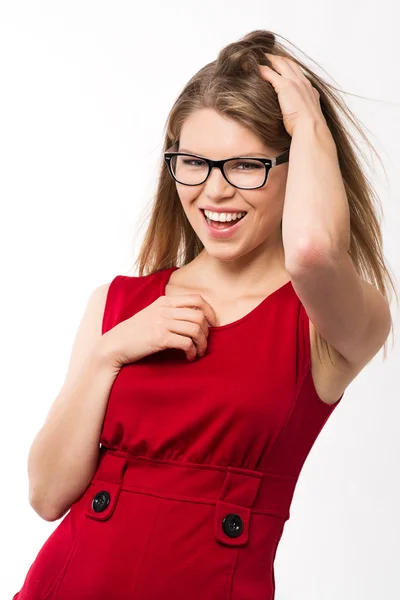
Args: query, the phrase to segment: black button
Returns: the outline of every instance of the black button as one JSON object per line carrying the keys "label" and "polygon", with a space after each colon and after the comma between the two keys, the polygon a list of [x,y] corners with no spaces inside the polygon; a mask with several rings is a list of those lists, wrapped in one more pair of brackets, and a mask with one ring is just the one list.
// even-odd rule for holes
{"label": "black button", "polygon": [[234,513],[230,513],[224,517],[222,523],[222,527],[225,533],[230,537],[235,538],[239,536],[243,531],[243,522],[240,516]]}
{"label": "black button", "polygon": [[103,490],[103,491],[98,492],[94,497],[92,501],[92,507],[95,512],[101,512],[105,510],[109,504],[110,502],[110,496],[109,492]]}

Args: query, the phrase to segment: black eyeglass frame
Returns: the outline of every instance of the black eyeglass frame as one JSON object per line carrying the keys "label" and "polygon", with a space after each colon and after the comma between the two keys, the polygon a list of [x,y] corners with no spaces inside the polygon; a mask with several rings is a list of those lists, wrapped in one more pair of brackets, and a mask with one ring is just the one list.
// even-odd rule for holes
{"label": "black eyeglass frame", "polygon": [[[290,148],[274,158],[265,158],[246,156],[231,157],[231,158],[214,161],[199,155],[182,152],[172,151],[170,149],[164,153],[164,158],[173,179],[182,185],[193,186],[201,185],[205,183],[214,167],[219,168],[226,181],[231,185],[239,189],[249,190],[258,189],[264,186],[267,180],[270,169],[274,167],[289,161]],[[223,168],[226,162],[239,159],[246,160],[256,160],[262,163],[266,167],[264,180],[262,184],[251,188],[236,186],[228,180]],[[204,161],[208,164],[208,173],[203,181],[197,184],[187,184],[181,182],[174,176],[170,162],[173,157],[178,155],[194,157]],[[171,148],[176,147],[175,143]]]}

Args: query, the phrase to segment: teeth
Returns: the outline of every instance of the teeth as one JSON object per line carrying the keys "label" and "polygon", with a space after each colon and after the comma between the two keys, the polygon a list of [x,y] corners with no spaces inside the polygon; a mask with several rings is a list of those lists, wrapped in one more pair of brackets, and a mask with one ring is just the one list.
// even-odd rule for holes
{"label": "teeth", "polygon": [[204,210],[204,214],[211,220],[215,221],[224,222],[242,218],[244,215],[245,217],[246,212],[232,213],[223,213],[211,212],[207,210]]}

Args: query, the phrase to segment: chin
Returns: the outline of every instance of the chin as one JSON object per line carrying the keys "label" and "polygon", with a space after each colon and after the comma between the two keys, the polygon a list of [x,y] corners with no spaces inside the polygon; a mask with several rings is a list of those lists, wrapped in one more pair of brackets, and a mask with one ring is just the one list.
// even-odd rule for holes
{"label": "chin", "polygon": [[221,246],[221,248],[216,250],[212,248],[207,247],[205,244],[203,252],[204,252],[210,257],[221,262],[225,262],[227,263],[239,260],[244,256],[253,250],[253,248],[246,249],[232,248],[234,247],[228,248],[227,246],[224,250]]}

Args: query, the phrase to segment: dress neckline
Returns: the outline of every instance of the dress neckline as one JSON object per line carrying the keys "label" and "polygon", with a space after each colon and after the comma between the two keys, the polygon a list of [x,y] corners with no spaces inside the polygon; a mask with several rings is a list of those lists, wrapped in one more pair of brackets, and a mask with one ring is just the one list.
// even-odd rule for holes
{"label": "dress neckline", "polygon": [[[209,331],[214,331],[216,332],[221,331],[240,325],[262,309],[267,303],[271,301],[270,299],[279,297],[286,290],[293,289],[291,278],[287,282],[272,292],[267,296],[256,306],[252,310],[242,317],[230,323],[219,326],[209,326]],[[162,271],[163,277],[161,278],[159,291],[160,295],[164,295],[171,276],[174,271],[179,269],[179,267],[174,266]]]}

